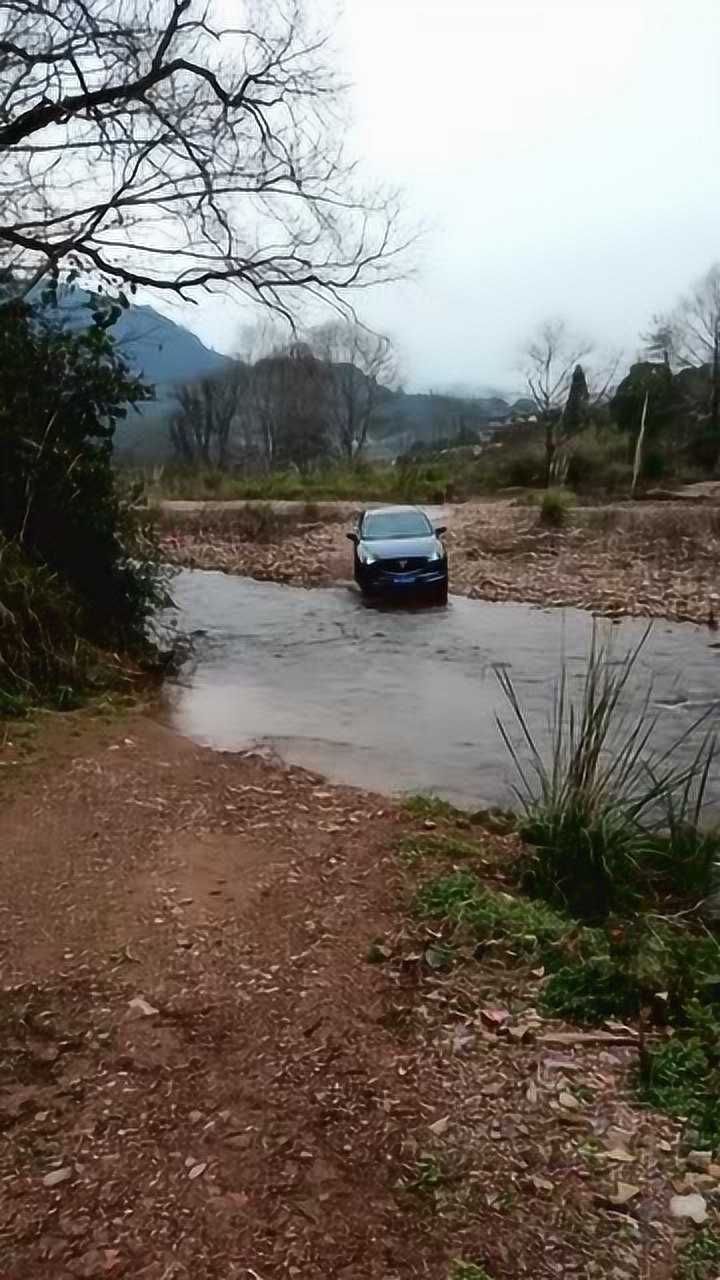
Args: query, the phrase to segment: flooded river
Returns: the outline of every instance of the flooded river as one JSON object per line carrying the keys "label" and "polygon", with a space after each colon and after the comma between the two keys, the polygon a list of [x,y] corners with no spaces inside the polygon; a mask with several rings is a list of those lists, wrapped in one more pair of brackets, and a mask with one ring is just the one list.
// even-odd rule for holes
{"label": "flooded river", "polygon": [[[554,686],[563,663],[574,688],[581,681],[592,632],[592,617],[576,609],[545,611],[514,604],[490,604],[454,596],[448,609],[368,608],[351,587],[304,590],[213,573],[182,571],[173,587],[181,629],[196,633],[194,656],[167,691],[165,715],[179,731],[205,745],[232,750],[259,743],[270,745],[286,760],[312,768],[333,779],[386,793],[430,790],[464,807],[509,802],[513,770],[497,730],[495,715],[511,720],[497,677],[498,668],[508,669],[534,732],[543,738],[551,712]],[[640,699],[653,678],[653,709],[659,715],[656,744],[669,744],[708,707],[720,711],[720,641],[707,629],[657,622],[641,654],[630,697]],[[600,634],[612,633],[613,653],[619,656],[640,639],[647,624],[633,619],[618,626],[599,622]],[[714,780],[713,793],[720,800],[720,780]],[[693,742],[683,748],[689,759]]]}

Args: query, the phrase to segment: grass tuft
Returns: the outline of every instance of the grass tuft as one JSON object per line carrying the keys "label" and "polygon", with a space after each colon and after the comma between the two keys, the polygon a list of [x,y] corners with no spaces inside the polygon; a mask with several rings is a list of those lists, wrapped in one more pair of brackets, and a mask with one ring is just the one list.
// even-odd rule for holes
{"label": "grass tuft", "polygon": [[562,529],[568,524],[570,513],[574,504],[574,496],[566,490],[558,489],[549,489],[544,493],[540,504],[539,523],[546,528],[553,529]]}
{"label": "grass tuft", "polygon": [[700,830],[706,787],[715,754],[715,736],[705,731],[695,754],[686,766],[673,763],[678,749],[708,721],[705,712],[664,751],[654,751],[652,739],[658,718],[650,712],[652,687],[646,689],[639,710],[628,710],[626,693],[649,629],[639,644],[616,663],[608,647],[599,646],[594,634],[583,687],[577,699],[569,693],[567,672],[563,672],[554,699],[549,763],[539,749],[509,675],[503,670],[497,673],[520,737],[519,745],[500,717],[497,725],[519,773],[516,794],[524,811],[519,831],[532,849],[525,862],[525,890],[594,923],[614,913],[632,913],[648,902],[668,895],[690,906],[711,892],[720,854],[720,833]]}
{"label": "grass tuft", "polygon": [[405,797],[402,802],[402,808],[411,816],[417,819],[423,819],[453,821],[459,818],[464,819],[468,816],[448,802],[437,796],[430,794],[417,794]]}

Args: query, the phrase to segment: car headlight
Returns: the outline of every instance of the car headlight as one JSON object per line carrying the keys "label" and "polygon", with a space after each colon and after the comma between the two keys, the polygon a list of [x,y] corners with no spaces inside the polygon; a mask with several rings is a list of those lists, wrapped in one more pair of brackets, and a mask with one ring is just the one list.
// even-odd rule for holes
{"label": "car headlight", "polygon": [[430,561],[436,561],[443,560],[445,557],[444,549],[440,548],[436,548],[428,557]]}
{"label": "car headlight", "polygon": [[377,558],[363,546],[358,547],[358,558],[361,563],[368,565],[375,563]]}

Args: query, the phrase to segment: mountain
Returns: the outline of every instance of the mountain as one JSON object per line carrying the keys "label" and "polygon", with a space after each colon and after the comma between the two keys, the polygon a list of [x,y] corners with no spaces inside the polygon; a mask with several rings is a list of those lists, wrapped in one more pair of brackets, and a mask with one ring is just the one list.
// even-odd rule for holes
{"label": "mountain", "polygon": [[[175,385],[219,372],[231,363],[230,358],[205,346],[199,338],[183,326],[148,305],[133,304],[122,310],[112,329],[120,351],[133,371],[155,388],[156,398],[136,410],[130,408],[127,419],[118,427],[115,440],[117,454],[125,460],[140,464],[164,460],[170,453],[167,425],[174,403]],[[58,308],[62,311],[65,322],[73,328],[88,327],[92,317],[90,293],[74,286],[58,290]],[[34,295],[39,299],[41,291],[39,286]]]}

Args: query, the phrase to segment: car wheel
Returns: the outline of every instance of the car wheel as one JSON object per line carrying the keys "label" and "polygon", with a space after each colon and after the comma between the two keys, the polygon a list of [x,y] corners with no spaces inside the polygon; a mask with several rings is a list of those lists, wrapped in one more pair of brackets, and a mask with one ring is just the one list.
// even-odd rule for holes
{"label": "car wheel", "polygon": [[444,582],[437,590],[435,599],[438,605],[446,606],[448,602],[448,583]]}

